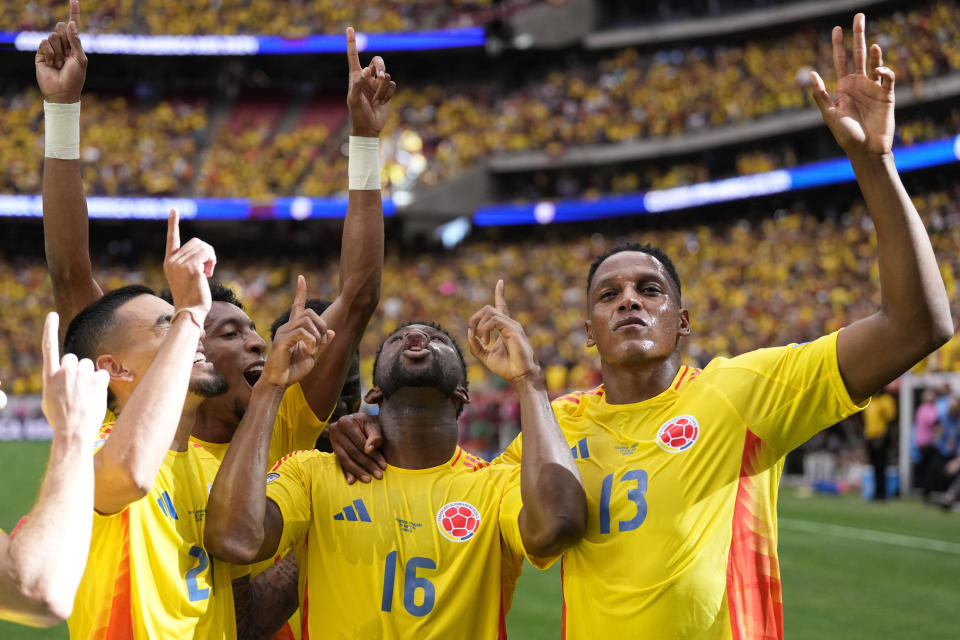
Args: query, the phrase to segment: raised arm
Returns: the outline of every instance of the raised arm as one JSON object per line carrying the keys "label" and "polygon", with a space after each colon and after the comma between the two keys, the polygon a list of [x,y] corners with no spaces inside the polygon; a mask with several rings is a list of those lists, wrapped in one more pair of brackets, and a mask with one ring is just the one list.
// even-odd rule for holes
{"label": "raised arm", "polygon": [[327,326],[336,332],[338,339],[327,350],[324,357],[301,383],[305,398],[316,416],[322,420],[326,419],[335,407],[346,376],[365,329],[379,301],[384,249],[383,218],[379,174],[378,138],[386,122],[389,110],[389,101],[396,89],[379,56],[373,58],[369,67],[361,68],[353,28],[347,28],[349,83],[347,101],[351,120],[349,198],[342,239],[340,261],[340,289],[337,297],[323,314]]}
{"label": "raised arm", "polygon": [[80,99],[88,63],[77,34],[80,15],[79,0],[70,0],[70,23],[58,23],[54,33],[40,44],[35,59],[37,81],[44,98],[45,122],[45,151],[42,192],[45,253],[54,295],[55,305],[65,329],[78,312],[100,297],[103,293],[93,276],[89,252],[87,205],[82,184],[79,155],[79,123]]}
{"label": "raised arm", "polygon": [[65,355],[61,363],[58,353],[58,315],[52,312],[47,316],[43,337],[43,412],[54,429],[49,464],[37,502],[19,532],[13,539],[0,534],[0,618],[32,626],[51,626],[64,620],[71,614],[76,591],[85,568],[91,536],[94,478],[90,448],[105,412],[109,376],[106,371],[94,371],[93,363],[86,359],[79,361],[71,354]]}
{"label": "raised arm", "polygon": [[894,72],[883,65],[881,48],[876,43],[867,51],[864,30],[864,14],[856,14],[853,24],[853,71],[849,74],[841,27],[835,27],[832,34],[834,59],[838,80],[836,99],[831,99],[820,76],[812,71],[813,95],[827,125],[850,160],[877,232],[882,307],[874,314],[850,325],[839,334],[837,346],[839,369],[849,394],[857,402],[863,401],[949,340],[953,332],[948,299],[931,244],[923,223],[898,175],[891,150],[894,136]]}
{"label": "raised arm", "polygon": [[[532,556],[549,557],[558,555],[581,538],[586,530],[586,501],[580,474],[552,409],[547,392],[545,378],[522,327],[509,316],[503,293],[503,280],[496,284],[494,307],[486,306],[470,318],[468,337],[471,352],[493,373],[505,379],[513,385],[519,397],[524,445],[521,466],[521,494],[523,505],[519,518],[519,527],[525,550]],[[491,343],[492,331],[497,331],[500,335]]]}
{"label": "raised arm", "polygon": [[102,514],[116,513],[147,494],[152,487],[157,473],[177,433],[205,319],[212,303],[207,278],[212,275],[216,259],[212,246],[194,238],[181,247],[177,214],[172,210],[168,223],[166,257],[164,263],[164,271],[173,296],[175,310],[171,318],[171,324],[152,361],[121,410],[111,435],[95,459],[95,509]]}
{"label": "raised arm", "polygon": [[272,557],[277,551],[283,528],[282,516],[276,504],[266,498],[265,478],[267,471],[270,443],[277,411],[285,389],[316,367],[320,354],[331,344],[335,343],[334,334],[314,312],[305,308],[306,286],[304,279],[300,275],[289,321],[278,330],[262,375],[253,388],[250,403],[240,423],[210,491],[206,515],[204,546],[213,557],[237,564],[248,564]]}

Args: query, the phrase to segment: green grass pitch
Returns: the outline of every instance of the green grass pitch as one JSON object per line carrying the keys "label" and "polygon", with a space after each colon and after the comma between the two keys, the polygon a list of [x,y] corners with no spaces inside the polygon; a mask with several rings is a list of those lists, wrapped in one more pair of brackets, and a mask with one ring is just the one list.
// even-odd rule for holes
{"label": "green grass pitch", "polygon": [[[790,640],[833,638],[922,638],[929,640],[956,638],[955,616],[960,595],[960,514],[940,512],[911,500],[880,505],[866,504],[857,497],[801,497],[792,490],[784,489],[780,504],[780,550],[785,608],[785,631]],[[508,621],[510,637],[519,640],[559,639],[560,606],[559,567],[543,573],[526,566]],[[46,460],[48,443],[0,443],[0,473],[5,487],[0,495],[0,526],[8,531],[33,503]],[[65,626],[50,630],[30,630],[0,622],[0,640],[67,638]]]}

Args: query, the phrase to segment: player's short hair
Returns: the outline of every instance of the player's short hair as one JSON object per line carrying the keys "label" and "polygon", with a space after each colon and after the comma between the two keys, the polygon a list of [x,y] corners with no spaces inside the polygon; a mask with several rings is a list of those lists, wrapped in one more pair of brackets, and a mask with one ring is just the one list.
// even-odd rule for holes
{"label": "player's short hair", "polygon": [[143,285],[129,285],[108,292],[100,298],[80,311],[71,321],[65,333],[63,349],[64,353],[73,353],[80,359],[86,358],[94,360],[101,354],[103,339],[110,334],[115,326],[117,309],[130,300],[141,295],[155,295],[153,290]]}
{"label": "player's short hair", "polygon": [[[97,357],[102,354],[104,340],[115,328],[117,318],[116,313],[117,309],[130,300],[142,295],[156,295],[152,289],[143,285],[129,285],[108,292],[79,312],[70,322],[64,336],[63,353],[73,353],[79,359],[87,358],[95,362]],[[116,397],[108,387],[107,396],[107,407],[114,410]]]}
{"label": "player's short hair", "polygon": [[[469,382],[467,376],[467,366],[461,349],[457,341],[440,324],[430,321],[409,321],[395,328],[381,343],[376,353],[373,366],[373,382],[374,386],[379,386],[377,374],[377,369],[380,357],[384,346],[391,337],[406,327],[413,325],[419,325],[428,326],[441,332],[449,338],[459,359],[462,378],[462,382],[464,389],[469,389]],[[457,413],[457,418],[462,413],[463,409],[462,403]]]}
{"label": "player's short hair", "polygon": [[[349,370],[339,397],[338,404],[334,411],[336,417],[353,413],[359,410],[362,396],[361,390],[359,366],[359,352],[353,356]],[[314,311],[318,314],[322,314],[330,305],[330,301],[314,298],[306,300],[305,307]],[[273,321],[270,327],[271,342],[273,341],[279,328],[289,320],[291,310],[287,309]]]}
{"label": "player's short hair", "polygon": [[[217,281],[209,281],[212,302],[223,302],[234,305],[241,310],[245,309],[243,304],[233,289]],[[172,293],[167,287],[159,293],[159,297],[173,305]]]}
{"label": "player's short hair", "polygon": [[638,252],[648,254],[660,262],[665,269],[672,283],[676,288],[678,298],[682,296],[681,282],[674,263],[663,250],[650,244],[630,243],[621,243],[599,255],[593,262],[589,269],[586,288],[589,307],[589,293],[595,274],[599,267],[604,261],[612,256],[622,252]]}

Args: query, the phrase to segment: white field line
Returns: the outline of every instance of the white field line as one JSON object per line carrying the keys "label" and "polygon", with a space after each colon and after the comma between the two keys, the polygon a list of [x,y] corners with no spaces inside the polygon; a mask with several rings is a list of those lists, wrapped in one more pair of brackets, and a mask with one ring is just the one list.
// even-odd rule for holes
{"label": "white field line", "polygon": [[921,549],[945,553],[960,555],[960,544],[935,539],[898,534],[875,530],[786,518],[779,518],[778,523],[781,528],[798,532],[809,533],[866,541],[914,549]]}

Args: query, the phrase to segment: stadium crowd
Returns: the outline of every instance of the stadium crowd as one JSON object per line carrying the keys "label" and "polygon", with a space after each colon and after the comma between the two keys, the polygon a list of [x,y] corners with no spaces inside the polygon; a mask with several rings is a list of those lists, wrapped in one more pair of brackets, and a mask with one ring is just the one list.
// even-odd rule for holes
{"label": "stadium crowd", "polygon": [[[523,242],[469,241],[452,252],[433,252],[408,257],[389,252],[386,262],[381,305],[370,326],[362,355],[363,378],[368,381],[374,346],[400,322],[411,317],[443,318],[454,336],[466,335],[466,319],[461,311],[488,301],[496,277],[504,277],[512,307],[548,369],[551,392],[590,387],[598,381],[595,359],[583,349],[584,263],[619,240],[645,241],[666,248],[685,280],[684,299],[693,316],[694,333],[685,343],[688,363],[703,367],[714,356],[736,354],[754,347],[808,340],[865,315],[877,305],[871,224],[862,204],[847,211],[821,222],[812,210],[781,211],[763,220],[676,229],[602,234],[562,240],[532,239]],[[0,305],[9,310],[0,320],[0,369],[13,393],[38,393],[40,381],[36,374],[39,355],[34,338],[43,319],[34,311],[51,305],[44,263],[15,261],[0,274]],[[238,290],[249,303],[262,330],[289,305],[291,274],[305,273],[313,295],[328,296],[335,290],[337,273],[333,263],[292,262],[278,267],[278,261],[266,258],[241,264],[218,264],[218,277]],[[919,194],[913,199],[928,225],[956,315],[960,317],[957,286],[960,267],[960,186]],[[145,258],[143,263],[98,270],[108,290],[129,279],[130,270],[144,274],[147,282],[160,284],[159,261]],[[960,371],[960,338],[955,338],[917,370]],[[498,389],[501,385],[476,365],[470,373],[476,389]]]}
{"label": "stadium crowd", "polygon": [[[84,174],[86,190],[91,195],[126,196],[200,195],[206,197],[270,197],[297,194],[315,197],[331,196],[341,192],[347,166],[338,131],[332,136],[327,124],[310,122],[287,132],[278,132],[274,121],[264,122],[246,113],[220,126],[208,145],[210,119],[204,100],[168,100],[142,112],[123,97],[104,97],[92,93],[85,101],[82,123],[84,160],[90,163]],[[502,174],[497,185],[502,200],[533,200],[595,196],[675,187],[791,167],[838,154],[830,140],[809,137],[747,148],[733,154],[713,153],[693,159],[645,161],[579,169]],[[0,100],[0,122],[13,134],[0,142],[0,158],[5,169],[0,175],[0,192],[32,194],[40,190],[41,167],[28,159],[39,152],[42,108],[35,90]],[[440,160],[427,161],[423,139],[412,131],[395,125],[382,142],[384,162],[381,178],[387,192],[408,184],[426,170],[425,180],[436,179],[432,169]],[[960,109],[953,108],[945,115],[904,116],[898,128],[897,144],[906,145],[960,134]],[[135,162],[123,161],[133,153]]]}
{"label": "stadium crowd", "polygon": [[[164,35],[220,34],[224,35],[247,34],[281,35],[295,39],[317,33],[340,33],[348,24],[361,31],[380,32],[415,31],[476,25],[489,20],[493,0],[456,0],[452,2],[432,2],[428,0],[377,0],[359,5],[342,0],[303,0],[278,4],[263,0],[224,0],[216,3],[188,0],[173,3],[156,0],[89,0],[84,3],[87,23],[82,30],[92,33],[122,33]],[[56,14],[62,3],[52,0],[34,0],[26,5],[8,5],[0,8],[0,30],[14,31],[21,30],[50,31],[61,18]],[[531,0],[512,0],[508,5],[528,5]]]}
{"label": "stadium crowd", "polygon": [[[86,163],[83,174],[87,194],[101,196],[188,194],[194,175],[199,136],[207,127],[207,111],[203,101],[169,100],[145,110],[135,109],[127,97],[92,94],[84,97],[82,160]],[[43,112],[41,95],[34,88],[20,94],[0,99],[0,129],[7,133],[0,144],[0,161],[4,168],[0,176],[0,193],[39,194],[42,168],[36,160],[43,152]]]}
{"label": "stadium crowd", "polygon": [[[517,78],[477,80],[465,86],[400,86],[384,137],[384,184],[439,183],[492,153],[537,150],[559,155],[581,145],[611,144],[654,137],[694,134],[705,128],[740,123],[771,114],[810,107],[807,70],[830,64],[829,40],[811,29],[801,29],[779,38],[767,36],[742,44],[719,44],[642,53],[629,47],[599,61],[583,55],[561,71],[535,66],[518,85]],[[340,132],[314,122],[294,121],[293,126],[278,127],[280,117],[267,121],[243,115],[247,106],[242,99],[232,108],[241,116],[228,118],[212,130],[207,100],[171,98],[143,108],[130,98],[87,94],[84,99],[83,134],[84,158],[96,161],[101,170],[84,172],[90,195],[172,194],[217,197],[259,197],[296,194],[327,197],[341,188],[347,166],[338,142]],[[805,158],[789,143],[773,150],[744,150],[726,171],[699,161],[681,161],[665,168],[653,165],[544,176],[507,190],[506,198],[564,197],[662,188],[786,167]],[[887,52],[886,62],[897,71],[899,83],[922,93],[924,80],[942,76],[960,65],[960,4],[954,0],[938,0],[876,21],[871,28]],[[39,165],[25,161],[38,144],[41,121],[38,95],[31,91],[0,99],[0,124],[15,134],[0,141],[0,155],[5,168],[0,177],[0,192],[36,193],[40,177]],[[898,130],[903,145],[958,131],[956,110],[948,119],[903,118]],[[134,161],[121,162],[119,151],[135,153]]]}

